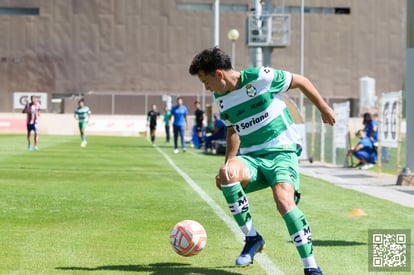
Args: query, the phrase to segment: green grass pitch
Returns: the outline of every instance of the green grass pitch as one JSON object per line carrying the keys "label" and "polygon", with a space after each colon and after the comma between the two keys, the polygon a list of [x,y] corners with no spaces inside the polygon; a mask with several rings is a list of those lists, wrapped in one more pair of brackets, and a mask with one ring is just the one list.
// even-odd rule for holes
{"label": "green grass pitch", "polygon": [[[25,137],[21,135],[0,135],[0,274],[224,274],[266,274],[257,262],[247,268],[236,268],[233,263],[243,247],[243,240],[234,234],[213,208],[183,178],[165,157],[144,138],[128,137],[88,137],[88,148],[81,148],[78,136],[40,136],[39,151],[27,151]],[[310,221],[316,259],[325,274],[376,274],[368,271],[368,229],[413,229],[413,209],[341,188],[317,179],[301,176],[302,199],[299,205]],[[267,243],[264,252],[274,265],[288,275],[303,274],[301,261],[289,238],[285,224],[276,210],[270,190],[264,190],[248,195],[256,228],[264,237]],[[173,154],[172,147],[159,138],[157,142],[160,150],[166,154],[180,170],[190,177],[212,200],[214,205],[221,209],[231,218],[223,197],[215,187],[214,176],[223,160],[223,156],[210,156],[201,154],[199,150],[189,148],[187,153]],[[185,258],[175,254],[169,244],[169,233],[173,226],[182,219],[194,219],[201,223],[207,231],[208,237],[206,248],[197,256]],[[351,217],[347,215],[354,208],[362,208],[369,214],[365,217]]]}

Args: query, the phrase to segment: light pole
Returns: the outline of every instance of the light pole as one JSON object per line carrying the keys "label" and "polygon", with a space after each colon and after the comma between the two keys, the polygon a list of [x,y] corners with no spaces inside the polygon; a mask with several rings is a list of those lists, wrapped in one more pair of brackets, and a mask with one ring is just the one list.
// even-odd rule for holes
{"label": "light pole", "polygon": [[[300,74],[303,75],[304,75],[304,0],[301,0],[300,19]],[[303,94],[301,91],[299,94],[299,110],[302,116],[304,116],[304,107],[303,109],[304,99]]]}
{"label": "light pole", "polygon": [[238,38],[239,38],[239,31],[236,29],[231,29],[228,33],[228,39],[232,41],[232,45],[231,62],[234,69],[235,67],[235,43]]}

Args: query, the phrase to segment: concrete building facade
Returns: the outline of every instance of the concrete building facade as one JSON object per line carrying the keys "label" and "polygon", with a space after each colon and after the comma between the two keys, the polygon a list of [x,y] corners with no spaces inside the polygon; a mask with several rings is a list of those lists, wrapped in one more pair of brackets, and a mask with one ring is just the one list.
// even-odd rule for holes
{"label": "concrete building facade", "polygon": [[[203,95],[203,87],[196,78],[188,74],[188,67],[194,55],[203,49],[213,46],[213,21],[212,0],[0,0],[0,108],[0,112],[13,112],[14,92],[40,92],[48,94],[48,100],[75,95],[84,95],[97,113],[144,114],[148,104],[155,103],[162,104],[161,95],[184,96],[191,101]],[[359,78],[367,76],[375,79],[377,97],[383,92],[405,89],[406,0],[314,0],[305,2],[304,74],[311,79],[324,97],[331,100],[359,99]],[[228,31],[234,28],[239,30],[241,36],[236,42],[236,68],[240,69],[250,65],[249,50],[246,44],[246,19],[253,7],[252,0],[220,0],[219,46],[230,54],[232,47],[227,35]],[[299,0],[272,0],[276,11],[291,15],[291,42],[289,47],[272,49],[271,62],[273,67],[299,73],[300,23]]]}

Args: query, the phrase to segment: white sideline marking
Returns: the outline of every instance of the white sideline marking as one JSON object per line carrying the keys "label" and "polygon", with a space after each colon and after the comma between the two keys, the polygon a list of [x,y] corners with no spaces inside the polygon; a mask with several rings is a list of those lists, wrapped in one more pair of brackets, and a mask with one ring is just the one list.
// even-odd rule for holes
{"label": "white sideline marking", "polygon": [[[241,232],[239,228],[233,220],[233,219],[229,217],[215,201],[201,188],[183,171],[177,166],[171,158],[156,145],[154,145],[155,149],[163,156],[176,171],[190,186],[194,190],[214,211],[217,216],[224,221],[224,222],[237,238],[238,239],[244,238],[244,236]],[[266,274],[279,275],[285,275],[270,259],[266,254],[262,253],[255,254],[255,260],[266,273]]]}

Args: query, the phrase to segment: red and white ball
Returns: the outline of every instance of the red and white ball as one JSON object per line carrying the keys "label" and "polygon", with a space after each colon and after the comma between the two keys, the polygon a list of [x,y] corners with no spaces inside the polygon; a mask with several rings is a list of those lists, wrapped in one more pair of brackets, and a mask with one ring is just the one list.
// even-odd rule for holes
{"label": "red and white ball", "polygon": [[207,240],[207,235],[205,230],[201,224],[193,220],[183,220],[175,225],[170,234],[170,242],[174,251],[178,254],[185,257],[197,255],[205,247]]}

